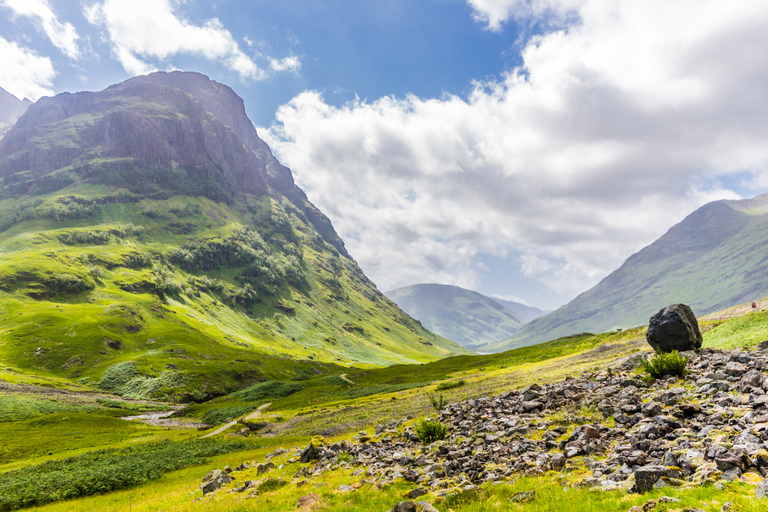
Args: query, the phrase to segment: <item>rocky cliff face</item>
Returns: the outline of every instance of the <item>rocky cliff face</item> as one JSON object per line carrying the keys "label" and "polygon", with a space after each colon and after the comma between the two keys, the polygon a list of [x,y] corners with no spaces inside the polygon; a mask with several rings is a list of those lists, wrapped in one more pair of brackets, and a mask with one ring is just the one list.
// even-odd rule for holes
{"label": "rocky cliff face", "polygon": [[33,103],[28,99],[20,100],[0,87],[0,140],[16,121],[27,109]]}
{"label": "rocky cliff face", "polygon": [[[32,180],[57,174],[56,183],[66,186],[79,181],[125,188],[134,193],[162,195],[181,193],[205,196],[215,200],[231,202],[242,193],[257,195],[273,191],[287,198],[300,209],[325,240],[343,255],[348,256],[343,243],[326,217],[310,203],[302,190],[295,185],[290,170],[280,164],[258,135],[246,113],[243,101],[232,89],[198,73],[178,72],[166,73],[161,72],[132,79],[99,92],[64,93],[52,98],[43,98],[28,111],[0,143],[0,178],[6,178],[6,183],[29,182],[27,187],[17,187],[14,192],[29,192],[33,186]],[[51,192],[51,186],[45,186],[45,192]]]}

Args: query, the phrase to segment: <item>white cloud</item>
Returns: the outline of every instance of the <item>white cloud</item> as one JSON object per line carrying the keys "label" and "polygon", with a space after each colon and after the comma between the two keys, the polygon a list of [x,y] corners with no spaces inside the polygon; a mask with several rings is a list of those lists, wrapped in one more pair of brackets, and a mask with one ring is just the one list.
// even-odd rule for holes
{"label": "white cloud", "polygon": [[270,65],[271,69],[278,72],[282,72],[287,71],[297,73],[301,67],[301,63],[300,59],[296,56],[290,56],[282,59],[270,58]]}
{"label": "white cloud", "polygon": [[735,193],[711,184],[732,173],[753,172],[753,183],[764,183],[768,164],[768,60],[767,3],[750,1],[558,0],[519,2],[469,0],[492,30],[512,17],[548,25],[554,15],[556,29],[530,40],[521,53],[525,65],[497,81],[477,84],[468,98],[449,96],[438,99],[384,97],[371,103],[357,101],[341,107],[330,106],[318,92],[304,92],[279,109],[275,126],[260,131],[284,164],[290,166],[312,201],[328,214],[364,270],[383,289],[430,281],[476,287],[482,267],[477,254],[522,253],[518,269],[568,298],[592,285],[695,208],[713,199],[737,197]]}
{"label": "white cloud", "polygon": [[10,42],[0,36],[0,79],[0,85],[7,91],[20,99],[27,98],[34,101],[43,96],[53,95],[52,84],[56,73],[50,59],[38,55],[33,51],[14,42]]}
{"label": "white cloud", "polygon": [[34,20],[40,27],[53,44],[69,57],[73,59],[78,59],[80,55],[80,51],[78,44],[79,35],[72,24],[68,22],[61,23],[46,0],[2,0],[2,4],[12,10],[15,15],[28,17]]}
{"label": "white cloud", "polygon": [[107,0],[85,8],[85,16],[91,24],[103,26],[107,31],[115,55],[128,73],[136,75],[154,71],[158,61],[164,61],[177,54],[187,54],[198,55],[210,60],[219,60],[230,69],[235,71],[245,78],[264,79],[267,73],[257,65],[254,60],[242,51],[230,32],[215,18],[207,21],[202,25],[195,25],[180,17],[169,0]]}

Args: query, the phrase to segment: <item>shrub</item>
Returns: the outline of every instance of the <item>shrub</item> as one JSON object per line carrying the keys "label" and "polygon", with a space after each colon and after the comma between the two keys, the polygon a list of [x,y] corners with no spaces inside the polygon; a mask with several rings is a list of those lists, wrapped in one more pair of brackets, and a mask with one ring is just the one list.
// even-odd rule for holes
{"label": "shrub", "polygon": [[463,379],[458,381],[452,382],[444,382],[437,385],[436,391],[441,391],[453,389],[461,387],[466,385],[466,383]]}
{"label": "shrub", "polygon": [[232,397],[238,398],[244,401],[255,402],[286,397],[304,389],[303,384],[293,383],[288,383],[277,381],[266,381],[254,385],[231,394]]}
{"label": "shrub", "polygon": [[440,411],[445,408],[447,402],[442,395],[434,395],[430,393],[427,393],[427,396],[432,406],[436,411]]}
{"label": "shrub", "polygon": [[341,462],[348,463],[352,462],[352,457],[347,451],[343,451],[338,454],[338,461]]}
{"label": "shrub", "polygon": [[422,420],[416,428],[416,433],[423,444],[429,444],[435,441],[444,439],[447,436],[448,430],[447,426],[438,421],[426,420]]}
{"label": "shrub", "polygon": [[680,355],[677,351],[664,354],[658,354],[649,360],[641,359],[643,370],[646,374],[646,379],[653,380],[669,375],[680,377],[684,376],[687,372],[685,368],[689,358]]}
{"label": "shrub", "polygon": [[256,490],[260,493],[273,491],[284,486],[289,483],[283,479],[271,477],[273,478],[269,478],[257,486]]}
{"label": "shrub", "polygon": [[192,466],[204,464],[209,457],[246,449],[254,445],[247,443],[236,443],[205,439],[179,442],[164,441],[119,449],[111,449],[91,452],[61,460],[47,462],[0,474],[0,512],[35,506],[62,500],[132,488],[149,480],[157,480],[165,473]]}
{"label": "shrub", "polygon": [[254,410],[256,408],[252,405],[246,405],[248,406],[231,407],[219,408],[210,410],[205,413],[202,419],[205,424],[212,426],[216,426],[225,423],[231,419],[229,418],[235,419]]}

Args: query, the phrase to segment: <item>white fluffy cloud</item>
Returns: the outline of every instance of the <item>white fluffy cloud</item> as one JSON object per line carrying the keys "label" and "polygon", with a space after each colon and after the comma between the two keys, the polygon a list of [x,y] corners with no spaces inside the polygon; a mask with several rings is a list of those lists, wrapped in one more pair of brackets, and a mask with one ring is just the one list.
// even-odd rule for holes
{"label": "white fluffy cloud", "polygon": [[14,42],[10,42],[0,36],[0,79],[0,83],[6,91],[21,99],[26,98],[35,101],[40,97],[53,94],[52,85],[56,73],[50,59],[38,55],[33,51]]}
{"label": "white fluffy cloud", "polygon": [[755,182],[764,182],[768,164],[768,52],[768,3],[748,1],[578,0],[469,0],[477,16],[495,30],[513,16],[529,21],[568,20],[567,25],[531,39],[521,53],[525,65],[495,82],[477,83],[468,98],[449,96],[438,99],[384,97],[371,103],[358,101],[339,108],[327,104],[318,92],[305,92],[279,109],[275,126],[260,130],[284,164],[290,166],[312,201],[328,214],[367,274],[384,289],[431,281],[476,287],[482,267],[478,254],[517,254],[518,271],[568,298],[594,284],[629,256],[706,201],[738,196],[719,183],[722,177],[751,171]]}
{"label": "white fluffy cloud", "polygon": [[2,0],[2,4],[12,10],[15,15],[27,17],[33,20],[43,31],[53,44],[69,57],[73,59],[78,59],[80,55],[78,44],[79,36],[74,26],[68,22],[61,23],[46,0]]}
{"label": "white fluffy cloud", "polygon": [[253,59],[242,51],[230,32],[216,18],[209,20],[200,26],[191,23],[179,16],[170,0],[106,0],[85,8],[85,16],[91,24],[102,26],[106,29],[114,54],[128,73],[136,75],[150,72],[156,69],[153,61],[164,61],[177,54],[189,54],[201,56],[210,60],[218,60],[245,78],[262,79],[267,75]]}

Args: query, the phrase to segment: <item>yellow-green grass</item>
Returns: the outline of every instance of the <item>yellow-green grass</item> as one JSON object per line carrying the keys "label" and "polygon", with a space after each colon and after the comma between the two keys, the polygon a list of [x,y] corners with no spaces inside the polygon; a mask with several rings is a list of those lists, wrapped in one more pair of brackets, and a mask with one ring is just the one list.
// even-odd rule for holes
{"label": "yellow-green grass", "polygon": [[[354,485],[363,482],[362,476],[352,477],[353,468],[347,467],[309,479],[301,487],[295,484],[303,479],[291,481],[294,474],[302,465],[290,464],[257,477],[254,470],[233,473],[240,484],[248,479],[259,481],[269,478],[280,478],[291,483],[276,490],[265,492],[254,498],[247,498],[248,493],[227,493],[222,491],[196,502],[202,495],[198,485],[207,471],[229,465],[233,467],[245,460],[259,460],[272,449],[261,449],[251,452],[243,452],[216,457],[208,464],[171,473],[160,479],[130,490],[53,504],[38,509],[46,511],[69,511],[76,512],[90,510],[115,511],[204,511],[211,510],[231,512],[250,510],[266,510],[280,512],[295,510],[298,498],[313,491],[323,500],[329,510],[348,512],[365,512],[391,509],[394,504],[405,499],[404,495],[417,485],[399,480],[380,489],[366,482],[353,492],[338,491],[339,485]],[[724,490],[718,490],[711,486],[689,489],[666,488],[641,495],[628,494],[624,491],[600,491],[574,486],[584,473],[565,474],[550,472],[538,477],[522,477],[514,481],[483,485],[479,492],[462,494],[442,500],[432,492],[418,499],[433,503],[441,512],[450,509],[459,512],[521,511],[546,512],[565,510],[579,512],[625,512],[633,506],[641,506],[649,500],[669,496],[681,499],[680,503],[659,504],[655,510],[681,510],[687,507],[697,507],[709,512],[720,511],[724,503],[730,501],[739,512],[763,511],[764,504],[754,498],[754,486],[739,482],[728,484]],[[517,492],[536,490],[536,497],[532,502],[521,504],[509,501]]]}

